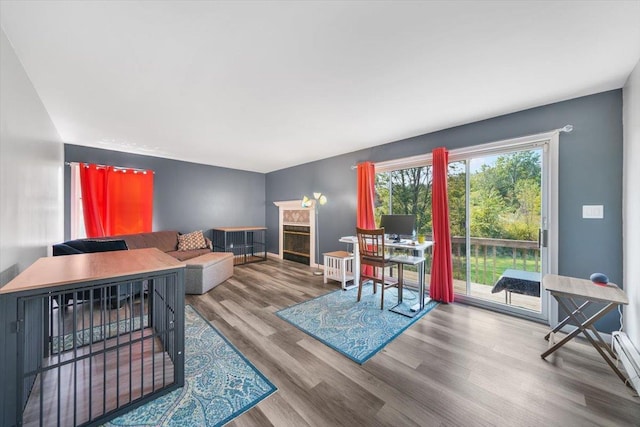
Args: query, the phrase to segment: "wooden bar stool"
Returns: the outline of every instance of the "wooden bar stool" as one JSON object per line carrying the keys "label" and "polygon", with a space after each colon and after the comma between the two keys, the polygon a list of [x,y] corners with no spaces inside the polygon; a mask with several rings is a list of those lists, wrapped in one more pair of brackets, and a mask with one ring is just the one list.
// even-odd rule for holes
{"label": "wooden bar stool", "polygon": [[[343,291],[349,289],[356,285],[353,281],[353,266],[354,254],[344,251],[335,251],[333,252],[324,253],[324,283],[327,283],[327,278],[341,282]],[[351,281],[351,286],[346,284]]]}

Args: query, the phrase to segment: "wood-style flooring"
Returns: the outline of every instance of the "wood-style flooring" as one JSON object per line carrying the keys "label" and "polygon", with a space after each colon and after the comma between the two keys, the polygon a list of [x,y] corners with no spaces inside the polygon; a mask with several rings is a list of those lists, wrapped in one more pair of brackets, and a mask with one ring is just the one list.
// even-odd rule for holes
{"label": "wood-style flooring", "polygon": [[323,278],[311,274],[313,269],[301,264],[271,258],[265,262],[236,266],[233,277],[203,296],[187,296],[187,301],[207,318],[278,388],[277,392],[231,422],[229,426],[579,426],[640,426],[640,400],[631,389],[623,384],[596,351],[585,341],[574,339],[544,361],[539,355],[548,348],[544,336],[548,329],[544,325],[456,303],[439,305],[363,365],[359,365],[277,317],[275,311],[340,288],[337,282],[323,283]]}
{"label": "wood-style flooring", "polygon": [[[174,382],[173,363],[163,348],[159,339],[150,336],[153,332],[149,327],[142,331],[138,331],[92,345],[94,356],[83,358],[89,354],[89,346],[78,347],[74,358],[73,351],[68,351],[59,355],[54,355],[45,360],[45,365],[57,365],[55,368],[37,376],[23,415],[23,426],[40,426],[40,414],[44,426],[65,426],[80,425],[127,404],[167,385]],[[68,364],[64,363],[75,358],[77,362]],[[142,334],[146,337],[141,341],[128,341],[139,340]],[[124,345],[117,351],[116,345]],[[106,348],[106,353],[97,353]]]}

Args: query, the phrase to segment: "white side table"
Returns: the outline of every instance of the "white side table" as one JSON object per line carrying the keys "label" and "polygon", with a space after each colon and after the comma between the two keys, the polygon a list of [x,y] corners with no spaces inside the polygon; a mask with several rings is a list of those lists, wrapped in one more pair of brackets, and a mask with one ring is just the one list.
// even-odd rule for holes
{"label": "white side table", "polygon": [[[327,283],[327,278],[341,282],[343,291],[349,289],[357,285],[354,279],[353,268],[354,254],[344,251],[335,251],[333,252],[324,253],[324,283]],[[351,286],[346,284],[351,281]]]}

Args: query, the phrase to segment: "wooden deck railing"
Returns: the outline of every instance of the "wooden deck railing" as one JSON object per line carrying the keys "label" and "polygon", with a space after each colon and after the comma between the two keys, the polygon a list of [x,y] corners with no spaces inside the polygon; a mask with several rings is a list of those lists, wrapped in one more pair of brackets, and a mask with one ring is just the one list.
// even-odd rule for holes
{"label": "wooden deck railing", "polygon": [[[540,252],[539,243],[535,241],[470,237],[471,249],[471,273],[473,282],[489,285],[493,285],[506,268],[510,268],[531,271],[540,271]],[[465,245],[466,241],[464,237],[452,236],[452,249],[454,278],[464,280],[466,275],[466,254]],[[426,261],[425,272],[430,273],[432,253],[430,248],[425,254]],[[427,240],[432,240],[432,236],[426,236]]]}

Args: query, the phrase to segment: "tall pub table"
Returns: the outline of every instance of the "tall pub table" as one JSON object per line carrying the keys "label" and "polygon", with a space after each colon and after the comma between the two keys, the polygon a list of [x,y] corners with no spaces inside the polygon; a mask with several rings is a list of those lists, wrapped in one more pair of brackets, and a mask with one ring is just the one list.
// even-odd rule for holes
{"label": "tall pub table", "polygon": [[[417,267],[418,273],[418,283],[419,301],[411,307],[411,314],[394,310],[397,305],[390,310],[409,317],[413,317],[422,311],[425,305],[424,254],[425,250],[433,245],[433,241],[427,241],[420,243],[409,241],[402,241],[398,242],[385,240],[385,247],[395,251],[397,250],[405,252],[405,254],[393,254],[391,260],[399,264],[398,280],[405,280],[402,276],[404,265],[413,265]],[[340,242],[353,245],[354,258],[353,265],[353,279],[355,284],[359,283],[360,275],[360,267],[358,241],[356,236],[346,236],[339,239]],[[399,294],[398,303],[402,302],[402,295]]]}
{"label": "tall pub table", "polygon": [[[616,358],[610,346],[602,338],[593,325],[598,320],[606,314],[620,305],[627,305],[629,301],[627,296],[617,285],[610,283],[603,285],[596,284],[588,280],[556,275],[548,274],[543,277],[542,283],[544,288],[555,298],[567,317],[563,320],[545,336],[545,340],[550,340],[550,348],[540,355],[544,359],[558,349],[581,332],[623,382],[627,383],[627,379],[614,362]],[[571,321],[578,326],[558,342],[554,344],[554,334]],[[590,317],[585,314],[584,309],[595,303],[605,304],[602,308]],[[575,300],[585,301],[579,306]]]}

